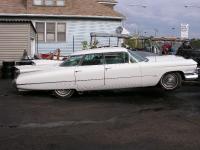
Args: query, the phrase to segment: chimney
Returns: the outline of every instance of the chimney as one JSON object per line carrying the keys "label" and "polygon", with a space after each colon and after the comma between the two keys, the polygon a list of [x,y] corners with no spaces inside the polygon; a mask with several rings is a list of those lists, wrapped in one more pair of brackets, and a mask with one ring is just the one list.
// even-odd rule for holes
{"label": "chimney", "polygon": [[97,2],[104,5],[105,6],[109,7],[113,9],[114,7],[117,3],[117,1],[115,0],[97,0]]}

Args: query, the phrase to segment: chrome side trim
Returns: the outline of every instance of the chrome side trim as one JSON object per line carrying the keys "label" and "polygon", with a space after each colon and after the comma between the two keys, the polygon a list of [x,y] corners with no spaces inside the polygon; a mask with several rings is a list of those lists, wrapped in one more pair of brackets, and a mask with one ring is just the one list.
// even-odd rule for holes
{"label": "chrome side trim", "polygon": [[32,85],[39,84],[37,85],[42,84],[48,84],[57,83],[61,83],[74,82],[75,84],[75,81],[58,81],[54,82],[48,82],[34,83],[28,83],[20,84],[16,84],[17,86],[26,85]]}

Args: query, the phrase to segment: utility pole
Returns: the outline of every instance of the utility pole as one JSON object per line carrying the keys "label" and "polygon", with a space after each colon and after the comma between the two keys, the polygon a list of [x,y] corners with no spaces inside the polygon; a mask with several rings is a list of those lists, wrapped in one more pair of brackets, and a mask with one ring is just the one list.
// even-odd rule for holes
{"label": "utility pole", "polygon": [[131,4],[128,6],[138,7],[147,8],[147,6],[145,5],[139,5],[135,4]]}
{"label": "utility pole", "polygon": [[159,31],[157,31],[159,30],[155,28],[154,30],[155,32],[155,37],[156,37]]}
{"label": "utility pole", "polygon": [[187,8],[191,8],[189,7],[194,8],[200,8],[200,6],[190,5],[186,5],[183,7]]}

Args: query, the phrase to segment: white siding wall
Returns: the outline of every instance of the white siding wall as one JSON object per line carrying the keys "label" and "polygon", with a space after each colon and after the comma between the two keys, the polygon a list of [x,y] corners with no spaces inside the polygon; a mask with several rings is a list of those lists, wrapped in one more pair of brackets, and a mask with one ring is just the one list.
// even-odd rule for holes
{"label": "white siding wall", "polygon": [[[50,51],[54,51],[55,49],[60,48],[62,53],[62,55],[67,55],[73,52],[73,37],[74,35],[75,45],[75,51],[80,50],[82,50],[82,46],[81,42],[84,41],[88,41],[89,44],[90,42],[90,33],[93,32],[113,33],[115,33],[116,28],[119,26],[121,26],[121,21],[99,20],[68,20],[70,21],[65,21],[66,23],[67,28],[66,35],[66,42],[64,43],[54,43],[56,42],[48,43],[39,43],[38,45],[38,49],[39,53],[49,53]],[[104,39],[101,38],[97,39],[100,43],[99,45],[108,45],[109,43],[109,39],[103,38]],[[116,46],[117,44],[117,38],[111,38],[111,45]],[[62,22],[65,20],[59,20]],[[47,20],[50,21],[54,21],[52,20]],[[33,22],[37,22],[36,20]],[[60,21],[56,21],[54,22],[58,22]]]}

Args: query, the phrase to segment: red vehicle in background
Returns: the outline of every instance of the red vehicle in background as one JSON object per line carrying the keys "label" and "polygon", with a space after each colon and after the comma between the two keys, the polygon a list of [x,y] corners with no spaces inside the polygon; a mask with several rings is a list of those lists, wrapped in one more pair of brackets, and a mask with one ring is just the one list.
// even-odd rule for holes
{"label": "red vehicle in background", "polygon": [[171,44],[167,43],[165,43],[162,47],[162,53],[163,55],[167,55],[171,52],[172,46]]}

